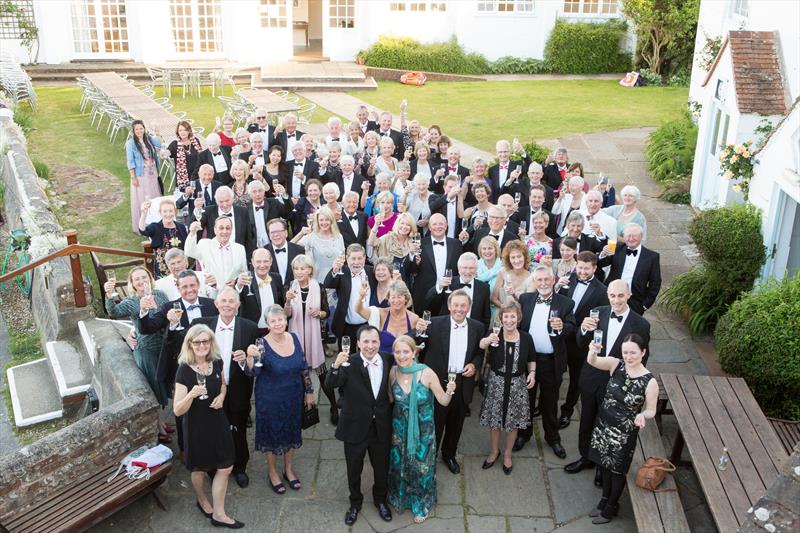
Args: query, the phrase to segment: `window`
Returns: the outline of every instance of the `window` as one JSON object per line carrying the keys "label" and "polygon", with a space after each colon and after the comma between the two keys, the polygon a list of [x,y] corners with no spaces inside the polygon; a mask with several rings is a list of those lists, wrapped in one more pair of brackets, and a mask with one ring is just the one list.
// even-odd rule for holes
{"label": "window", "polygon": [[391,12],[392,11],[405,11],[406,9],[406,3],[404,2],[390,2],[389,7]]}
{"label": "window", "polygon": [[260,11],[261,25],[262,27],[277,28],[283,28],[287,27],[287,13],[286,0],[260,0]]}
{"label": "window", "polygon": [[35,26],[32,0],[18,0],[10,4],[13,8],[13,12],[7,11],[0,16],[0,39],[21,39],[26,32],[24,25]]}
{"label": "window", "polygon": [[568,14],[582,14],[593,15],[597,14],[612,15],[616,15],[618,8],[617,4],[619,0],[564,0],[563,9],[563,13]]}
{"label": "window", "polygon": [[733,0],[732,7],[732,12],[737,15],[743,18],[747,18],[749,14],[749,0]]}
{"label": "window", "polygon": [[71,13],[75,53],[85,54],[95,53],[128,53],[127,21],[125,7],[125,0],[74,0],[71,4]]}
{"label": "window", "polygon": [[446,11],[446,2],[442,1],[408,1],[404,2],[390,2],[389,7],[390,11],[403,12],[409,11],[412,12],[424,12],[428,11],[435,12],[442,12]]}
{"label": "window", "polygon": [[222,39],[220,27],[221,23],[221,5],[220,0],[170,0],[170,10],[173,38],[176,52],[182,53],[205,52],[218,52],[222,50]]}
{"label": "window", "polygon": [[331,28],[354,28],[355,0],[329,0],[329,23]]}
{"label": "window", "polygon": [[533,13],[533,0],[479,0],[477,3],[478,12],[485,13],[511,13],[515,12],[520,13]]}

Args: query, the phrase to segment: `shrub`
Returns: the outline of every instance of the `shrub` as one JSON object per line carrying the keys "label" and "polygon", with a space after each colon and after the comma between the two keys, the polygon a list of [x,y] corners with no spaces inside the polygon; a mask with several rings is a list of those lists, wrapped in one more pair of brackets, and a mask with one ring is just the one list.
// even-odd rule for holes
{"label": "shrub", "polygon": [[667,85],[673,87],[689,87],[691,80],[691,72],[686,69],[680,69],[675,72],[669,76],[668,80]]}
{"label": "shrub", "polygon": [[455,37],[446,42],[423,44],[412,38],[402,37],[382,36],[366,50],[360,52],[358,56],[366,65],[375,67],[434,72],[440,72],[460,74],[479,74],[490,72],[489,62],[482,54],[472,53],[466,53]]}
{"label": "shrub", "polygon": [[35,171],[39,178],[46,180],[50,180],[50,169],[48,165],[44,162],[38,159],[34,158],[31,161],[35,170]]}
{"label": "shrub", "polygon": [[31,112],[24,109],[18,104],[14,109],[13,115],[13,119],[16,124],[20,127],[26,136],[33,128],[33,116]]}
{"label": "shrub", "polygon": [[692,173],[698,130],[688,111],[683,113],[681,117],[664,123],[648,136],[645,153],[648,164],[648,171],[653,179],[666,186],[688,179]]}
{"label": "shrub", "polygon": [[628,71],[631,63],[629,55],[621,51],[620,46],[627,28],[626,23],[614,20],[603,23],[572,23],[558,19],[547,41],[544,53],[545,61],[553,72],[566,73],[616,73]]}
{"label": "shrub", "polygon": [[761,218],[759,210],[749,204],[712,209],[703,212],[690,222],[688,230],[703,257],[703,264],[675,278],[672,285],[661,295],[661,302],[668,308],[688,314],[688,324],[693,334],[711,330],[733,302],[744,292],[750,291],[765,259],[765,249],[761,232]]}
{"label": "shrub", "polygon": [[749,294],[736,301],[720,320],[715,333],[720,363],[725,371],[744,378],[766,415],[795,420],[800,419],[800,273],[792,279],[787,278],[780,282],[773,281],[757,294]]}
{"label": "shrub", "polygon": [[661,76],[647,68],[643,68],[638,70],[640,77],[644,78],[645,85],[656,86],[663,86],[663,80]]}
{"label": "shrub", "polygon": [[536,74],[549,72],[550,70],[546,62],[542,60],[530,58],[519,58],[511,56],[504,56],[491,63],[490,70],[492,74]]}
{"label": "shrub", "polygon": [[540,145],[535,142],[530,143],[525,145],[525,150],[531,160],[536,162],[544,166],[544,163],[551,151],[548,147]]}

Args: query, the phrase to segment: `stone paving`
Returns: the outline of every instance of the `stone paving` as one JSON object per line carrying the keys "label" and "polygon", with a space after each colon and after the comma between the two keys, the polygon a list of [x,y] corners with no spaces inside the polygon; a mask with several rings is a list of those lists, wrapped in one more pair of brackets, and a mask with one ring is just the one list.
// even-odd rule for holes
{"label": "stone paving", "polygon": [[[388,532],[393,531],[490,533],[495,532],[633,532],[637,530],[627,492],[623,495],[619,517],[607,525],[593,525],[587,514],[597,502],[601,491],[592,485],[593,472],[587,470],[575,476],[564,473],[563,466],[577,457],[578,410],[571,425],[560,433],[569,458],[560,461],[543,442],[540,421],[535,422],[535,439],[514,456],[514,473],[506,477],[498,466],[485,472],[480,468],[489,448],[488,432],[477,424],[481,395],[477,393],[472,406],[473,416],[466,420],[457,460],[463,466],[460,475],[452,475],[441,462],[437,463],[438,503],[430,519],[422,525],[413,524],[410,512],[395,516],[393,522],[383,523],[370,503],[371,471],[366,461],[363,488],[367,502],[355,525],[349,530],[342,521],[349,502],[342,444],[333,437],[334,429],[327,420],[327,408],[321,408],[322,423],[304,433],[304,444],[297,454],[295,469],[304,486],[300,491],[278,496],[268,488],[265,459],[254,453],[248,469],[252,485],[243,491],[233,481],[229,486],[226,507],[230,515],[246,522],[248,530],[291,532]],[[648,220],[647,245],[660,252],[665,285],[691,265],[692,248],[685,227],[693,212],[687,207],[668,204],[658,199],[659,188],[646,174],[642,145],[650,129],[640,128],[539,141],[550,146],[563,145],[570,150],[570,160],[583,162],[590,180],[600,171],[610,176],[619,193],[624,184],[635,183],[642,192],[641,208]],[[170,511],[160,511],[151,497],[139,501],[97,526],[95,531],[213,531],[195,507],[188,472],[178,464],[161,491]],[[652,324],[651,371],[699,374],[718,373],[710,338],[693,339],[681,319],[657,305],[645,315]],[[715,531],[714,525],[691,467],[680,467],[676,475],[684,508],[692,531]],[[327,93],[324,107],[343,116],[351,116],[355,108],[353,96]],[[664,440],[667,451],[677,429],[673,419],[664,417]]]}

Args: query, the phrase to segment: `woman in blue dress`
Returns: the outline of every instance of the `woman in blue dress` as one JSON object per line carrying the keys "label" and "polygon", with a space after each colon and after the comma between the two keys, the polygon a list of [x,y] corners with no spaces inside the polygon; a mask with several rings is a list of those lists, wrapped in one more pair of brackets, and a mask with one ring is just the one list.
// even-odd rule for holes
{"label": "woman in blue dress", "polygon": [[363,304],[367,298],[368,287],[362,286],[359,300],[356,304],[356,312],[371,324],[380,330],[380,345],[379,352],[384,353],[391,353],[394,342],[400,335],[412,335],[412,326],[418,328],[417,324],[419,317],[409,309],[412,302],[411,293],[403,281],[398,280],[393,282],[389,285],[388,296],[388,307],[384,308],[373,306],[368,307]]}
{"label": "woman in blue dress", "polygon": [[294,450],[302,446],[302,408],[314,405],[314,394],[308,366],[299,339],[292,333],[287,332],[287,318],[282,306],[272,305],[264,313],[270,333],[257,340],[257,345],[248,347],[246,373],[256,378],[255,383],[256,427],[255,448],[267,454],[269,483],[276,494],[284,494],[286,489],[277,470],[277,456],[284,455],[284,478],[292,490],[299,490],[302,486],[293,469]]}
{"label": "woman in blue dress", "polygon": [[388,489],[388,501],[399,513],[408,508],[413,511],[415,524],[425,522],[436,501],[435,459],[436,455],[436,443],[434,417],[434,398],[443,406],[449,405],[455,390],[455,381],[449,381],[444,391],[435,372],[425,365],[416,362],[417,345],[411,337],[402,334],[394,343],[393,348],[396,365],[390,372],[390,389],[394,402],[392,426],[393,430],[390,454]]}

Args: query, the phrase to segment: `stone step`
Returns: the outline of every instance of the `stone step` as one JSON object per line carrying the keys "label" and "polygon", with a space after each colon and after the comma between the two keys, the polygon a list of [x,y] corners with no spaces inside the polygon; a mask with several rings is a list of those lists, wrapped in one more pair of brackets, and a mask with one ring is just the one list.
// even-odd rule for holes
{"label": "stone step", "polygon": [[63,403],[75,403],[74,398],[81,395],[91,386],[93,365],[89,356],[83,348],[78,349],[69,342],[65,341],[51,341],[46,343],[47,354],[55,381],[58,387],[58,391]]}
{"label": "stone step", "polygon": [[126,338],[129,334],[132,327],[130,321],[122,320],[99,319],[95,318],[90,320],[78,322],[79,333],[82,341],[82,347],[89,356],[90,361],[94,366],[97,351],[94,334],[97,329],[102,327],[106,324],[111,323],[115,328],[122,338]]}
{"label": "stone step", "polygon": [[47,358],[43,358],[38,360],[9,368],[7,372],[7,377],[16,427],[24,427],[60,418],[63,414],[61,398]]}
{"label": "stone step", "polygon": [[254,80],[252,84],[252,88],[260,88],[272,90],[279,90],[281,89],[295,91],[299,90],[310,91],[348,91],[358,89],[363,89],[372,90],[377,89],[377,84],[373,78],[370,77],[360,81],[353,80],[349,81],[311,81],[313,80],[299,81],[290,80],[282,81],[277,80],[266,82],[258,80]]}

